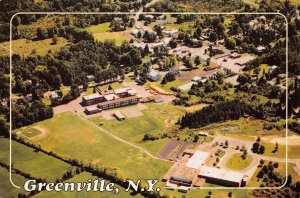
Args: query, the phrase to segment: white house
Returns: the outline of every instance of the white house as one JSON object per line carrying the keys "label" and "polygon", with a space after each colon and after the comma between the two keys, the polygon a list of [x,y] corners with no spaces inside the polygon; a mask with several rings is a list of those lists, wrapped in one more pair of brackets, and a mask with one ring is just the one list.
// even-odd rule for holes
{"label": "white house", "polygon": [[147,78],[153,81],[159,81],[161,79],[161,75],[156,71],[152,70],[147,74]]}

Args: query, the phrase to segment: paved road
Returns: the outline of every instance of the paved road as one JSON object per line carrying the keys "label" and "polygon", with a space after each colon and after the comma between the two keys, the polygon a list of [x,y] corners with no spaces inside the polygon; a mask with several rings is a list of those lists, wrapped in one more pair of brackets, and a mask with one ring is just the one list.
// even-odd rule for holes
{"label": "paved road", "polygon": [[[223,168],[228,169],[226,165],[231,156],[236,153],[240,153],[240,151],[235,150],[236,146],[240,147],[244,145],[246,148],[248,152],[249,155],[250,153],[252,157],[252,161],[249,166],[242,170],[238,171],[246,174],[249,176],[253,174],[254,174],[255,170],[261,159],[268,161],[281,162],[286,162],[286,158],[282,157],[283,158],[269,156],[261,155],[254,153],[252,153],[251,149],[254,141],[250,141],[236,138],[219,135],[210,143],[207,145],[211,146],[216,142],[225,144],[226,139],[229,143],[229,148],[225,149],[222,149],[227,152],[225,156],[223,157],[219,163],[219,166]],[[295,164],[294,170],[300,175],[300,159],[288,159],[288,163],[292,163]]]}

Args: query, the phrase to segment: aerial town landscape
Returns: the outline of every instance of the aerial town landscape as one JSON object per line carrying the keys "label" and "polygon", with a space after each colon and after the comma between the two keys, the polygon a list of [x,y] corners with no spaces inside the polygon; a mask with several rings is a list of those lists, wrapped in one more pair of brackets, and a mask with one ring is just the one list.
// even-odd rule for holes
{"label": "aerial town landscape", "polygon": [[[49,182],[83,182],[89,179],[103,178],[116,183],[123,190],[126,185],[126,179],[159,179],[160,192],[120,192],[120,197],[283,197],[298,197],[300,192],[300,121],[300,100],[299,39],[300,19],[298,7],[285,3],[282,10],[290,13],[287,20],[280,14],[171,14],[166,12],[181,11],[179,7],[168,1],[132,1],[123,4],[121,0],[119,10],[130,14],[67,15],[45,14],[20,14],[13,17],[12,54],[12,74],[9,75],[8,40],[0,34],[1,83],[1,128],[0,149],[5,154],[0,156],[0,176],[9,180],[9,127],[5,119],[9,116],[9,77],[11,77],[11,90],[12,180],[20,189],[14,188],[0,180],[0,191],[6,197],[56,197],[58,192],[35,191],[27,192],[21,187],[28,178]],[[268,8],[267,1],[248,3],[238,1],[235,8],[246,12]],[[91,195],[86,192],[65,192],[60,197],[109,197],[110,193]],[[100,8],[111,12],[115,6],[101,2]],[[47,1],[41,1],[33,5],[48,7]],[[67,6],[54,1],[53,6]],[[287,33],[290,41],[287,54]],[[191,0],[188,9],[195,6]],[[278,2],[277,9],[284,3]],[[212,190],[226,187],[230,189]],[[270,188],[263,191],[258,188]]]}

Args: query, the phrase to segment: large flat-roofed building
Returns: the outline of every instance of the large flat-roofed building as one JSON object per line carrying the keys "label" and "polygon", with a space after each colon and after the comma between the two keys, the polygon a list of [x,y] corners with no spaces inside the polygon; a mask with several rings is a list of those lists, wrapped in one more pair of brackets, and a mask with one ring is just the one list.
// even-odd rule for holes
{"label": "large flat-roofed building", "polygon": [[189,158],[186,164],[187,167],[189,168],[198,169],[205,163],[207,159],[210,155],[210,153],[208,152],[197,151],[192,155],[193,156]]}
{"label": "large flat-roofed building", "polygon": [[85,106],[93,105],[101,102],[105,100],[102,94],[101,96],[99,93],[93,93],[95,94],[86,95],[82,97],[82,104]]}
{"label": "large flat-roofed building", "polygon": [[95,106],[90,106],[85,108],[85,113],[88,115],[95,114],[96,113],[101,112],[101,109],[100,109]]}
{"label": "large flat-roofed building", "polygon": [[205,166],[201,166],[199,173],[199,177],[202,178],[206,179],[207,182],[216,184],[224,186],[234,187],[238,187],[245,186],[248,179],[248,175],[247,177],[245,174],[229,170],[222,169],[213,167]]}
{"label": "large flat-roofed building", "polygon": [[98,108],[102,109],[103,110],[115,108],[125,106],[136,104],[138,103],[140,98],[137,96],[129,96],[131,97],[121,98],[116,98],[118,99],[102,102],[98,104]]}
{"label": "large flat-roofed building", "polygon": [[85,106],[93,105],[98,103],[97,107],[101,110],[109,109],[130,105],[137,104],[139,101],[140,97],[136,96],[136,95],[135,91],[128,87],[124,87],[126,88],[116,89],[106,89],[102,91],[100,89],[96,89],[98,93],[90,94],[92,95],[87,95],[82,97],[82,104]]}

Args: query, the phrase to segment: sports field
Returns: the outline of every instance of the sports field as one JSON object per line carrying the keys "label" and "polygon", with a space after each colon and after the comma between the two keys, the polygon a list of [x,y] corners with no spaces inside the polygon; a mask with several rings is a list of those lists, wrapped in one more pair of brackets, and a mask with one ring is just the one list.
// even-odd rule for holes
{"label": "sports field", "polygon": [[90,162],[108,167],[117,171],[118,175],[124,178],[142,179],[149,178],[160,178],[165,174],[172,164],[172,163],[162,161],[153,159],[143,153],[130,145],[121,142],[115,139],[90,123],[90,121],[82,119],[73,113],[68,112],[60,114],[49,120],[47,120],[33,125],[42,128],[46,128],[49,132],[48,136],[35,142],[36,144],[40,144],[42,148],[56,153],[62,156],[74,158],[80,161]]}
{"label": "sports field", "polygon": [[[16,142],[12,140],[12,163],[13,167],[31,175],[32,176],[38,178],[46,179],[48,181],[54,181],[57,179],[61,179],[64,173],[72,169],[72,166],[64,162],[53,157],[47,155],[41,152],[38,152],[33,149]],[[9,139],[4,138],[0,138],[0,151],[1,149],[0,161],[4,162],[5,164],[9,165]]]}
{"label": "sports field", "polygon": [[[117,194],[109,192],[88,192],[84,191],[78,192],[77,191],[73,192],[54,192],[56,191],[48,192],[42,192],[32,197],[37,198],[45,198],[60,197],[69,198],[78,197],[91,198],[96,197],[94,198],[103,197],[123,197],[121,198],[131,197],[130,194],[130,192],[125,192],[125,189],[120,186],[117,186],[120,190],[119,194]],[[90,179],[93,181],[94,180],[99,179],[95,176],[91,175],[92,174],[85,172],[83,172],[79,174],[68,180],[65,181],[68,182],[85,182]],[[134,197],[138,198],[140,197],[142,197],[138,195]]]}
{"label": "sports field", "polygon": [[142,111],[143,115],[138,117],[132,118],[126,118],[125,121],[120,122],[115,119],[111,120],[105,120],[100,116],[89,119],[96,124],[103,123],[103,126],[101,126],[110,132],[126,140],[134,143],[145,148],[149,151],[154,154],[158,152],[167,142],[168,138],[153,141],[141,142],[145,134],[149,134],[157,137],[161,134],[169,132],[168,128],[175,124],[174,121],[178,120],[179,116],[183,115],[184,111],[179,108],[174,107],[169,104],[146,104],[149,108]]}
{"label": "sports field", "polygon": [[41,131],[37,130],[39,129],[33,128],[29,128],[27,129],[23,130],[25,131],[20,132],[22,135],[28,138],[34,137],[35,136],[41,134]]}

